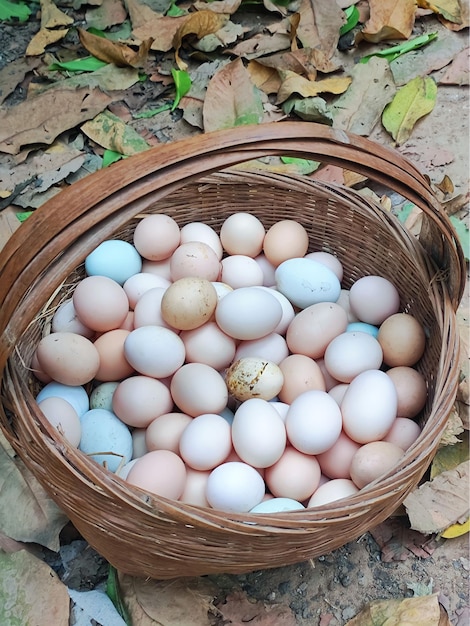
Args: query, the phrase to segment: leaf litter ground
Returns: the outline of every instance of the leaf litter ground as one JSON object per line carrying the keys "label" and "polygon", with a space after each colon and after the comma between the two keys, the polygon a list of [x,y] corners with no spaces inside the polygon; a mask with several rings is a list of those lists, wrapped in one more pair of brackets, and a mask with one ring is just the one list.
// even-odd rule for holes
{"label": "leaf litter ground", "polygon": [[[413,23],[408,14],[410,2],[402,2],[402,12],[390,10],[396,2],[369,2],[371,18],[361,36],[352,31],[364,48],[350,45],[337,54],[338,11],[318,1],[316,17],[322,29],[314,29],[309,18],[294,22],[291,11],[265,0],[269,12],[257,5],[237,20],[237,2],[222,2],[230,20],[212,18],[189,22],[174,40],[165,27],[149,46],[129,46],[130,30],[118,52],[126,67],[95,66],[94,85],[83,76],[48,69],[55,62],[68,62],[87,55],[74,27],[54,43],[58,28],[69,29],[72,15],[74,26],[121,29],[129,14],[142,42],[152,35],[147,5],[106,1],[97,5],[59,6],[65,14],[64,20],[51,2],[42,4],[42,18],[15,24],[0,23],[2,44],[0,70],[4,70],[0,87],[0,129],[11,132],[13,116],[17,114],[17,128],[4,142],[0,160],[1,243],[20,225],[17,216],[35,209],[60,188],[102,166],[106,151],[121,155],[198,133],[247,121],[260,123],[285,117],[331,123],[390,146],[398,138],[398,149],[427,173],[465,237],[468,208],[468,139],[468,31],[451,22],[458,2],[446,1],[439,5],[449,22],[441,24],[426,2],[419,2],[423,15]],[[384,623],[387,608],[373,601],[426,598],[413,624],[433,625],[436,615],[456,626],[469,622],[468,579],[470,569],[467,534],[448,540],[409,529],[409,517],[402,512],[355,541],[312,562],[236,576],[224,575],[162,583],[119,577],[125,602],[134,624],[197,625],[259,624],[339,626],[357,617],[356,624]],[[40,613],[34,606],[34,597],[45,597],[66,616],[71,595],[71,623],[113,625],[100,603],[85,594],[97,591],[103,600],[108,564],[67,524],[59,535],[64,521],[18,461],[5,454],[3,477],[8,476],[0,491],[12,504],[1,523],[2,569],[29,593],[23,596],[25,624]],[[419,230],[419,215],[398,197],[335,167],[285,161],[257,163],[258,168],[292,168],[297,172],[361,187],[395,212],[409,228]],[[381,122],[382,113],[400,88],[430,75],[438,87],[425,113],[408,104],[405,117],[389,112],[392,129],[388,135]],[[463,438],[463,452],[455,453],[453,460],[441,459],[440,473],[467,462],[468,441],[461,429],[468,430],[468,344],[462,366],[463,379],[446,448],[457,451],[456,443]],[[367,64],[357,63],[362,53],[387,52],[397,43],[436,34],[431,44],[391,59],[373,55]],[[31,114],[32,95],[46,104],[37,108],[38,121],[42,111],[56,126],[49,139],[20,122]],[[190,73],[192,86],[176,108],[172,73],[177,67]],[[48,563],[64,585],[43,588],[45,571],[36,560]],[[453,473],[444,487],[444,495],[468,493]],[[42,26],[46,29],[38,40],[46,49],[37,55],[23,56]],[[468,335],[468,293],[459,313],[464,336]],[[56,109],[52,108],[43,87],[55,82]],[[17,473],[20,510],[14,507],[13,474]],[[444,525],[452,523],[457,512],[447,500],[443,506],[449,516]],[[297,3],[301,17],[313,11],[308,2]],[[89,114],[80,119],[79,95],[89,107]],[[359,18],[364,23],[367,2],[358,2]],[[148,3],[156,11],[166,11],[170,3]],[[115,123],[114,141],[102,128]],[[99,43],[88,38],[87,45],[100,55]],[[209,32],[202,34],[218,26],[216,48]],[[418,88],[406,101],[415,103],[421,95]],[[233,55],[220,54],[220,41]],[[394,617],[407,607],[394,604]],[[27,520],[20,529],[15,528],[15,519]],[[148,80],[140,80],[144,68]],[[195,3],[201,11],[208,5]]]}

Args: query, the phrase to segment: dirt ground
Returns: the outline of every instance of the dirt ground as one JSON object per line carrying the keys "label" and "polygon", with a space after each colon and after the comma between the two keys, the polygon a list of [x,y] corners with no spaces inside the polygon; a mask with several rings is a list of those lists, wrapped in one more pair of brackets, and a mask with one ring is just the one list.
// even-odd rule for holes
{"label": "dirt ground", "polygon": [[[400,547],[396,552],[397,560],[385,561],[383,550],[370,532],[356,540],[318,559],[276,569],[259,571],[242,575],[222,575],[210,577],[220,591],[217,600],[222,603],[227,595],[242,589],[251,599],[291,607],[299,626],[341,626],[358,613],[370,600],[409,597],[421,589],[439,594],[439,600],[446,609],[453,626],[466,626],[470,623],[469,588],[470,557],[468,535],[450,540],[421,537],[421,545],[427,545],[430,554],[418,556],[408,549]],[[468,89],[444,85],[439,88],[437,104],[432,114],[419,122],[411,138],[400,151],[425,170],[433,182],[439,182],[445,173],[451,178],[458,193],[468,194],[469,154],[469,142]],[[64,581],[75,589],[90,589],[102,583],[106,575],[106,563],[88,547],[66,572],[54,553],[43,550],[41,554],[58,572]],[[17,26],[0,25],[0,68],[23,54],[38,23],[33,23]],[[161,132],[167,140],[175,140],[194,131],[177,117],[166,113],[168,124]],[[390,146],[390,138],[379,125],[370,138]],[[81,539],[69,528],[63,534],[64,545]],[[406,530],[407,518],[403,517],[384,523],[391,525],[397,524]],[[220,626],[225,622],[215,616],[212,624]],[[23,95],[20,88],[14,96],[20,99]],[[455,36],[468,37],[466,32]],[[451,156],[442,159],[443,152]],[[439,70],[431,75],[438,78]],[[462,306],[468,307],[468,300]]]}

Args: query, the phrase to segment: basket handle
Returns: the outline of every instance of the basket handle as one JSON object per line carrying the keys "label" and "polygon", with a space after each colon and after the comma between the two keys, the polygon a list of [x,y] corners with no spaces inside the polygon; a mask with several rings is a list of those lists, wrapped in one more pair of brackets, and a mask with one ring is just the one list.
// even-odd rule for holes
{"label": "basket handle", "polygon": [[396,191],[422,209],[426,218],[420,241],[436,266],[436,277],[445,281],[453,306],[457,308],[465,287],[465,262],[463,252],[452,224],[439,203],[425,177],[408,161],[395,151],[363,138],[321,124],[301,122],[280,122],[222,130],[155,147],[90,175],[67,188],[40,207],[10,238],[0,255],[0,372],[18,339],[32,321],[43,303],[24,300],[30,286],[39,278],[43,281],[45,293],[50,294],[98,243],[149,205],[150,199],[154,202],[190,181],[239,163],[267,156],[290,156],[307,158],[339,166],[359,173]]}

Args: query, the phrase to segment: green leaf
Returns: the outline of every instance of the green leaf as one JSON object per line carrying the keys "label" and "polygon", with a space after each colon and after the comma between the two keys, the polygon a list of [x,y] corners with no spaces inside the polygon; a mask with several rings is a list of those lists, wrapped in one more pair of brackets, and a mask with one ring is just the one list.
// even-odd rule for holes
{"label": "green leaf", "polygon": [[142,113],[137,113],[133,114],[133,118],[136,119],[147,119],[152,117],[162,112],[167,110],[171,110],[173,105],[169,103],[164,105],[163,105],[159,108],[141,112]]}
{"label": "green leaf", "polygon": [[125,158],[125,155],[110,149],[106,149],[103,155],[102,168],[108,167],[108,166],[117,161],[123,158]]}
{"label": "green leaf", "polygon": [[408,52],[421,47],[427,44],[437,38],[437,33],[425,34],[409,40],[401,44],[372,53],[361,58],[359,63],[367,63],[372,56],[379,56],[387,59],[389,62]]}
{"label": "green leaf", "polygon": [[281,157],[281,161],[286,164],[291,164],[295,165],[300,174],[306,175],[316,171],[321,164],[320,162],[300,158],[292,157]]}
{"label": "green leaf", "polygon": [[470,247],[469,228],[467,224],[461,219],[454,215],[450,216],[450,220],[453,224],[462,247],[466,261],[469,261],[470,253]]}
{"label": "green leaf", "polygon": [[166,16],[173,17],[179,17],[187,14],[187,11],[184,10],[178,7],[174,1],[166,13]]}
{"label": "green leaf", "polygon": [[401,208],[397,209],[395,213],[397,218],[398,218],[401,223],[405,223],[408,218],[413,210],[416,206],[415,204],[409,201],[405,201]]}
{"label": "green leaf", "polygon": [[23,212],[20,212],[16,213],[16,216],[18,220],[22,223],[23,222],[31,215],[32,215],[33,211],[27,211]]}
{"label": "green leaf", "polygon": [[342,36],[351,30],[356,26],[359,21],[360,16],[359,11],[355,5],[353,5],[344,10],[347,19],[346,23],[342,25],[339,32],[340,36]]}
{"label": "green leaf", "polygon": [[80,58],[65,62],[55,62],[48,67],[49,70],[63,70],[71,72],[93,72],[109,64],[104,62],[93,56],[88,57]]}
{"label": "green leaf", "polygon": [[8,0],[0,0],[0,21],[8,21],[17,20],[20,22],[26,22],[31,14],[31,10],[26,4],[22,3],[11,2]]}
{"label": "green leaf", "polygon": [[419,76],[408,82],[405,86],[398,90],[393,99],[385,108],[382,115],[382,123],[386,130],[391,134],[397,145],[403,144],[410,136],[416,122],[422,117],[432,111],[436,102],[437,92],[437,86],[432,78]]}
{"label": "green leaf", "polygon": [[171,71],[175,85],[176,91],[175,99],[171,108],[172,111],[176,109],[182,97],[190,90],[192,82],[190,76],[186,71],[173,69]]}
{"label": "green leaf", "polygon": [[112,602],[119,614],[128,626],[132,626],[131,618],[124,602],[121,597],[119,586],[119,582],[116,569],[111,565],[109,565],[108,575],[106,585],[106,593]]}

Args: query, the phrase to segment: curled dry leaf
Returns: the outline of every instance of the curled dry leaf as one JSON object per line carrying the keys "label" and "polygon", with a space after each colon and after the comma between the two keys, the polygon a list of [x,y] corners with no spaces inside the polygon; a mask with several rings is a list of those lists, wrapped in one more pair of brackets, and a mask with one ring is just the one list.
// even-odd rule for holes
{"label": "curled dry leaf", "polygon": [[370,42],[377,42],[390,39],[408,39],[411,35],[415,19],[415,11],[416,7],[415,0],[369,0],[370,12],[370,17],[361,32],[364,39]]}
{"label": "curled dry leaf", "polygon": [[299,12],[301,17],[297,32],[297,36],[301,42],[303,47],[321,50],[327,58],[331,58],[336,50],[339,39],[339,33],[341,26],[345,23],[346,19],[344,13],[336,2],[313,2],[310,0],[302,0],[300,5]]}
{"label": "curled dry leaf", "polygon": [[419,7],[430,10],[435,13],[442,16],[446,20],[457,24],[461,24],[461,12],[459,0],[438,0],[435,2],[431,2],[428,0],[416,0]]}
{"label": "curled dry leaf", "polygon": [[81,44],[91,54],[102,61],[113,64],[119,67],[129,67],[139,68],[144,67],[148,57],[148,53],[153,40],[149,39],[142,42],[136,50],[125,44],[118,42],[114,42],[108,39],[93,34],[83,29],[77,28]]}
{"label": "curled dry leaf", "polygon": [[277,103],[281,103],[288,99],[293,93],[297,93],[304,97],[311,97],[323,93],[341,94],[348,88],[352,80],[350,77],[333,77],[315,81],[311,81],[291,71],[281,71],[280,74],[282,82],[277,98]]}
{"label": "curled dry leaf", "polygon": [[179,53],[185,37],[189,35],[194,35],[199,39],[205,36],[216,32],[227,23],[229,16],[225,14],[217,14],[209,10],[203,10],[190,15],[188,19],[179,27],[174,36],[172,44],[175,49],[175,59],[178,66],[181,70],[186,70],[188,66],[181,58]]}
{"label": "curled dry leaf", "polygon": [[347,622],[345,626],[385,626],[388,624],[405,624],[408,626],[443,626],[441,619],[441,611],[437,594],[410,598],[401,598],[386,600],[377,600],[372,602],[351,620]]}
{"label": "curled dry leaf", "polygon": [[41,26],[39,31],[30,41],[26,50],[26,56],[37,56],[43,53],[48,45],[55,43],[64,37],[68,32],[69,28],[57,28],[63,26],[70,26],[74,20],[56,7],[52,0],[41,0],[40,4],[41,8]]}

